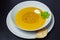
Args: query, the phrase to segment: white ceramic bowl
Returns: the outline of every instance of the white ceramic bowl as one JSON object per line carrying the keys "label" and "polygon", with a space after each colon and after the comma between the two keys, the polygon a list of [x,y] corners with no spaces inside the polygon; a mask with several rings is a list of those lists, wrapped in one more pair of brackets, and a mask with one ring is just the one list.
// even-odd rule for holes
{"label": "white ceramic bowl", "polygon": [[[14,24],[14,26],[18,27],[17,28],[19,27],[16,26],[15,21],[15,16],[18,11],[26,7],[31,7],[29,6],[33,7],[32,6],[43,10],[48,12],[49,12],[50,15],[48,19],[47,18],[45,24],[41,27],[37,29],[33,30],[26,30],[22,28],[18,28],[20,29],[27,31],[35,31],[43,28],[47,26],[49,23],[51,19],[51,13],[49,9],[46,5],[40,2],[36,1],[25,1],[23,2],[22,2],[18,4],[10,11],[11,15],[10,14],[11,18],[11,19]],[[49,11],[48,11],[48,10],[49,10]]]}

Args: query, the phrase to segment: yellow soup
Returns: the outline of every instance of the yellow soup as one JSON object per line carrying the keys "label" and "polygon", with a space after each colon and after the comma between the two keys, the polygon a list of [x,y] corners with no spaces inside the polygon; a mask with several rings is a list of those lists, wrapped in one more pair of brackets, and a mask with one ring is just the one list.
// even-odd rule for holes
{"label": "yellow soup", "polygon": [[34,30],[39,28],[42,27],[43,24],[45,23],[46,19],[42,18],[40,12],[41,14],[42,10],[34,7],[26,7],[28,8],[24,8],[17,12],[16,17],[15,15],[15,19],[16,25],[20,28],[21,28],[25,30]]}

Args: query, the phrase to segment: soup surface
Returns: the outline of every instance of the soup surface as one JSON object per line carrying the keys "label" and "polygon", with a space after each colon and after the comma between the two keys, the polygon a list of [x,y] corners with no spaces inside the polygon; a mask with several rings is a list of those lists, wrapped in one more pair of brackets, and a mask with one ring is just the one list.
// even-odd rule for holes
{"label": "soup surface", "polygon": [[18,11],[15,17],[15,21],[17,26],[20,28],[24,29],[25,30],[34,30],[39,28],[43,26],[46,20],[47,19],[42,18],[41,15],[42,10],[38,8],[32,7],[26,7],[28,8],[24,8]]}

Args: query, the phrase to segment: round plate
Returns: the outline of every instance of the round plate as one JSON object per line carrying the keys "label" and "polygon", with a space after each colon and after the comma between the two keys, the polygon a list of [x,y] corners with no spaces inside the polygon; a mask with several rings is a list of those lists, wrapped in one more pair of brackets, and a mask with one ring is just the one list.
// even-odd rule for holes
{"label": "round plate", "polygon": [[[11,13],[12,11],[10,11],[10,13],[8,15],[6,21],[8,29],[14,34],[19,37],[18,37],[27,38],[27,39],[34,39],[35,37],[36,32],[27,32],[27,31],[23,31],[24,30],[18,29],[17,27],[15,27],[15,25],[13,24],[13,21],[11,21]],[[54,24],[54,17],[52,13],[48,7],[46,7],[46,5],[44,6],[44,4],[43,5],[44,7],[42,7],[43,8],[43,10],[45,10],[52,14],[51,22],[47,25],[47,29],[49,33],[53,27]],[[42,6],[42,3],[40,4],[40,2],[38,2],[40,4],[40,6]],[[32,4],[37,1],[32,2]],[[30,1],[31,4],[31,1]],[[22,5],[23,6],[23,5]],[[47,10],[46,9],[47,9]]]}

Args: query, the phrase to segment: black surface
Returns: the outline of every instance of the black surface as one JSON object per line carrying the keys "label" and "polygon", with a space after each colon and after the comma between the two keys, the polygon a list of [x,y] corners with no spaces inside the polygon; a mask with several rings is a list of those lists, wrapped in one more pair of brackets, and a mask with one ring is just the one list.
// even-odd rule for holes
{"label": "black surface", "polygon": [[[6,17],[9,12],[17,4],[23,1],[22,0],[0,0],[0,3],[1,5],[0,5],[0,40],[25,40],[26,39],[20,38],[14,35],[9,31],[9,29],[7,28],[7,25],[6,25]],[[41,40],[60,40],[60,25],[59,25],[60,24],[60,1],[59,0],[40,0],[40,2],[42,2],[45,3],[46,5],[48,5],[49,8],[51,9],[51,11],[52,11],[55,17],[55,24],[54,27],[51,32],[48,34],[48,36],[45,38],[44,39],[41,39]],[[40,39],[36,39],[36,40],[40,40]],[[38,1],[38,0],[37,1]],[[35,39],[34,39],[35,40]]]}

